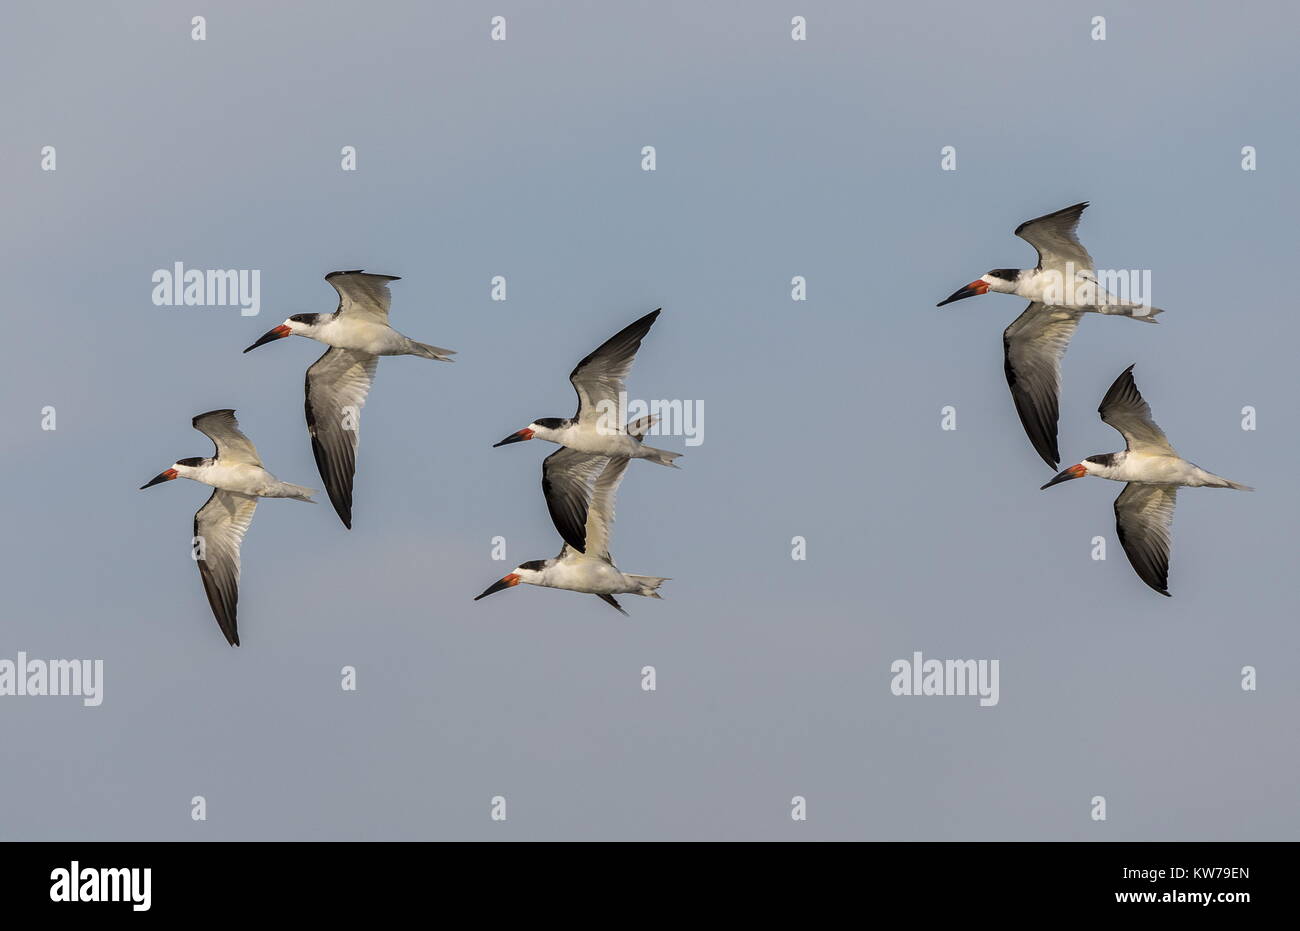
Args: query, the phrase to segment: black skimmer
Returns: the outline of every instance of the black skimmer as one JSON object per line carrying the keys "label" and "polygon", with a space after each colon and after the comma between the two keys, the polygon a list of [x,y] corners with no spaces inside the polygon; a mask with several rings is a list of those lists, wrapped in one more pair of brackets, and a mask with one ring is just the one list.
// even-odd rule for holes
{"label": "black skimmer", "polygon": [[409,355],[449,362],[455,351],[414,341],[397,332],[387,323],[391,298],[387,282],[401,280],[395,276],[368,274],[358,271],[334,271],[325,278],[340,295],[339,306],[333,314],[295,314],[245,348],[244,353],[271,341],[292,335],[310,337],[331,347],[306,371],[306,419],[317,466],[336,512],[347,528],[352,526],[352,497],[356,450],[359,440],[359,417],[374,378],[379,356]]}
{"label": "black skimmer", "polygon": [[1097,283],[1093,260],[1076,236],[1077,223],[1088,204],[1084,202],[1022,223],[1013,233],[1034,246],[1040,259],[1036,269],[994,269],[941,301],[936,307],[992,291],[1017,295],[1031,301],[1026,309],[1003,333],[1005,372],[1019,418],[1035,450],[1052,469],[1060,463],[1057,439],[1061,360],[1084,312],[1119,315],[1154,324],[1161,309],[1112,297]]}
{"label": "black skimmer", "polygon": [[625,379],[630,371],[641,342],[661,311],[657,309],[624,328],[580,361],[569,377],[580,402],[573,418],[540,418],[495,444],[496,447],[536,438],[546,440],[579,452],[602,456],[645,459],[666,466],[678,468],[673,461],[682,455],[643,445],[643,437],[657,419],[653,416],[644,417],[624,426],[621,422],[621,400],[625,398]]}
{"label": "black skimmer", "polygon": [[312,503],[313,489],[280,481],[265,469],[253,444],[239,429],[232,409],[222,409],[201,414],[192,419],[193,426],[212,440],[216,448],[214,457],[181,459],[142,486],[140,490],[178,478],[187,478],[214,487],[214,492],[194,516],[195,558],[209,603],[222,632],[232,646],[238,646],[237,609],[241,543],[250,524],[259,498],[289,498]]}
{"label": "black skimmer", "polygon": [[1118,537],[1133,567],[1142,581],[1158,592],[1169,597],[1167,578],[1176,490],[1179,486],[1221,488],[1249,491],[1254,489],[1208,472],[1177,455],[1161,429],[1153,421],[1150,408],[1134,384],[1131,364],[1112,384],[1098,408],[1102,420],[1120,432],[1126,441],[1126,451],[1091,456],[1059,473],[1041,488],[1045,489],[1065,481],[1090,475],[1128,483],[1114,502]]}
{"label": "black skimmer", "polygon": [[630,461],[629,456],[607,457],[561,448],[547,457],[543,465],[543,489],[552,519],[564,542],[560,554],[554,558],[523,563],[482,592],[474,601],[521,583],[596,595],[621,613],[628,614],[613,596],[619,594],[631,594],[660,599],[657,589],[667,578],[627,574],[616,568],[609,553],[616,491]]}

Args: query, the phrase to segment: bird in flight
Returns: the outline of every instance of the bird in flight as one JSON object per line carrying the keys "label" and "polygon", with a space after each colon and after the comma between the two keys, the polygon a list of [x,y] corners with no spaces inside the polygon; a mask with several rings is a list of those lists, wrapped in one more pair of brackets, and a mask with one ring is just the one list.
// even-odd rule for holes
{"label": "bird in flight", "polygon": [[643,437],[658,419],[654,416],[643,417],[625,426],[621,423],[620,399],[625,397],[625,380],[630,371],[641,342],[660,313],[659,308],[624,328],[580,361],[569,376],[578,398],[578,410],[572,418],[540,418],[493,445],[496,447],[537,438],[580,452],[602,456],[645,459],[666,466],[678,468],[673,461],[682,455],[644,445]]}
{"label": "bird in flight", "polygon": [[1084,313],[1125,316],[1154,324],[1162,309],[1125,300],[1109,294],[1097,281],[1093,259],[1077,237],[1076,228],[1087,203],[1083,202],[1020,224],[1013,233],[1035,247],[1040,260],[1034,269],[995,269],[957,290],[936,307],[988,292],[1015,294],[1031,301],[1023,313],[1005,329],[1003,336],[1005,374],[1019,418],[1033,447],[1048,465],[1055,469],[1060,461],[1057,436],[1058,431],[1061,360]]}
{"label": "bird in flight", "polygon": [[275,340],[293,335],[304,336],[327,344],[330,348],[306,370],[305,411],[314,457],[334,508],[345,526],[351,530],[356,449],[359,441],[360,408],[365,404],[381,355],[409,355],[449,362],[455,351],[417,342],[396,331],[388,323],[391,294],[387,284],[400,278],[354,271],[334,271],[324,278],[339,294],[338,308],[331,314],[294,314],[246,348],[244,353]]}
{"label": "bird in flight", "polygon": [[616,492],[630,461],[627,456],[609,457],[586,453],[565,447],[549,455],[543,463],[543,490],[552,519],[564,542],[559,555],[549,559],[524,562],[477,596],[474,601],[522,583],[595,595],[622,613],[628,614],[613,596],[624,593],[660,599],[657,589],[667,578],[624,573],[616,567],[609,552]]}
{"label": "bird in flight", "polygon": [[1042,489],[1088,475],[1128,483],[1114,502],[1117,533],[1129,561],[1143,582],[1162,595],[1170,596],[1167,579],[1176,493],[1179,486],[1221,488],[1249,491],[1254,489],[1211,473],[1180,457],[1152,418],[1151,409],[1136,387],[1130,366],[1111,384],[1098,409],[1101,419],[1125,437],[1125,451],[1091,456],[1057,474]]}
{"label": "bird in flight", "polygon": [[181,459],[142,486],[141,490],[178,478],[186,478],[214,487],[214,492],[194,516],[194,556],[209,603],[219,626],[231,646],[238,646],[237,611],[241,543],[250,524],[259,498],[288,498],[312,503],[313,489],[280,481],[265,469],[255,447],[239,428],[232,409],[222,409],[201,414],[193,418],[192,426],[213,440],[216,449],[214,457]]}

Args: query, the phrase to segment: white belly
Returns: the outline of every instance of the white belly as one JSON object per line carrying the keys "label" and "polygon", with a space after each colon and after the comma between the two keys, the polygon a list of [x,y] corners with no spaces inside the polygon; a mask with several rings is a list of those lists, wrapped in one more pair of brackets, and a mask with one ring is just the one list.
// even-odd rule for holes
{"label": "white belly", "polygon": [[1155,456],[1130,453],[1121,465],[1117,479],[1121,481],[1149,484],[1199,485],[1204,483],[1198,479],[1199,469],[1187,461],[1175,456]]}
{"label": "white belly", "polygon": [[631,593],[639,590],[639,586],[633,584],[618,570],[602,560],[571,556],[551,567],[544,574],[542,584],[547,587],[593,594],[612,594]]}
{"label": "white belly", "polygon": [[355,350],[375,355],[386,355],[401,354],[405,348],[405,339],[389,326],[376,322],[354,319],[336,319],[321,327],[318,339],[337,348]]}
{"label": "white belly", "polygon": [[626,433],[606,434],[600,432],[595,424],[574,424],[560,432],[560,441],[563,445],[580,452],[615,457],[638,457],[641,453],[642,445]]}
{"label": "white belly", "polygon": [[1043,269],[1018,281],[1015,293],[1029,300],[1057,306],[1091,309],[1116,303],[1116,299],[1107,292],[1092,276],[1091,270],[1077,270],[1072,280],[1067,280],[1064,270]]}
{"label": "white belly", "polygon": [[205,469],[199,480],[206,484],[225,490],[251,495],[263,495],[277,488],[280,484],[276,478],[264,469],[256,466],[225,464],[218,462]]}

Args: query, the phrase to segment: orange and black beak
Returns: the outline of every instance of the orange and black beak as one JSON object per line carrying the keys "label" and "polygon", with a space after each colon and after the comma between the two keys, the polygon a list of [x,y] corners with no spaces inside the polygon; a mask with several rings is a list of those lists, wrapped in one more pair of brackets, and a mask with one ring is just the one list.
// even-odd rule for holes
{"label": "orange and black beak", "polygon": [[511,573],[491,585],[482,593],[472,600],[477,601],[489,595],[516,585],[520,583],[520,578],[517,574]]}
{"label": "orange and black beak", "polygon": [[1040,490],[1044,490],[1052,486],[1062,482],[1083,477],[1088,474],[1085,468],[1082,464],[1076,464],[1062,471],[1046,484],[1040,487]]}
{"label": "orange and black beak", "polygon": [[245,353],[274,340],[290,336],[292,332],[288,326],[282,324],[270,330],[243,351]]}
{"label": "orange and black beak", "polygon": [[985,294],[989,289],[989,284],[981,279],[972,282],[953,293],[947,298],[936,305],[936,307],[941,307],[947,304],[970,297]]}
{"label": "orange and black beak", "polygon": [[534,435],[534,430],[526,428],[512,434],[501,441],[493,445],[494,448],[513,443],[532,439]]}
{"label": "orange and black beak", "polygon": [[176,479],[179,473],[174,469],[169,468],[152,479],[138,490],[142,490],[160,483]]}

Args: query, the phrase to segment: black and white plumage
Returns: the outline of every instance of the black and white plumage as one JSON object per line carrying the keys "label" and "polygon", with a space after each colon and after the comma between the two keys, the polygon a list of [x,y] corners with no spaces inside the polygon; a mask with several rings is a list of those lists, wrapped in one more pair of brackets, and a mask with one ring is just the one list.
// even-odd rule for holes
{"label": "black and white plumage", "polygon": [[[587,528],[590,515],[601,513],[599,503],[594,513],[590,505],[593,495],[593,483],[599,478],[603,478],[608,510],[608,524],[613,521],[613,492],[629,461],[625,458],[613,459],[561,447],[543,460],[542,477],[542,489],[553,524],[565,542],[582,553],[587,551]],[[606,523],[606,518],[602,517],[598,520],[603,527]],[[607,543],[607,530],[604,536]]]}
{"label": "black and white plumage", "polygon": [[991,292],[1012,294],[1027,298],[1031,302],[1003,333],[1004,369],[1017,414],[1035,451],[1052,468],[1059,466],[1058,429],[1062,359],[1084,313],[1119,315],[1154,324],[1162,309],[1117,298],[1098,285],[1093,258],[1077,237],[1077,226],[1088,203],[1084,202],[1020,223],[1014,234],[1033,245],[1039,257],[1035,269],[995,269],[955,292],[936,306]]}
{"label": "black and white plumage", "polygon": [[1211,473],[1180,457],[1153,418],[1150,407],[1136,387],[1132,364],[1111,384],[1098,409],[1101,419],[1121,433],[1127,443],[1125,451],[1091,456],[1063,471],[1044,485],[1044,489],[1068,480],[1091,475],[1128,483],[1114,502],[1117,534],[1131,565],[1143,582],[1159,593],[1168,596],[1168,575],[1174,512],[1178,486],[1224,488],[1250,491],[1249,487]]}
{"label": "black and white plumage", "polygon": [[391,294],[388,284],[400,278],[355,271],[334,271],[324,278],[339,294],[339,304],[334,314],[300,314],[289,317],[243,351],[292,335],[306,336],[331,346],[307,371],[305,383],[305,412],[315,460],[333,506],[346,527],[351,528],[356,451],[359,443],[360,414],[373,382],[380,355],[409,355],[449,362],[456,352],[409,339],[388,325]]}
{"label": "black and white plumage", "polygon": [[305,380],[305,416],[315,461],[335,511],[346,527],[351,530],[356,451],[359,443],[360,409],[364,406],[377,369],[378,356],[350,349],[331,348],[307,369]]}
{"label": "black and white plumage", "polygon": [[616,492],[630,461],[629,457],[608,457],[562,448],[547,457],[543,467],[543,489],[553,521],[564,541],[559,555],[550,559],[525,562],[481,593],[474,601],[521,583],[592,594],[626,615],[614,595],[631,594],[660,599],[656,589],[669,579],[624,573],[615,566],[609,550],[614,518]]}
{"label": "black and white plumage", "polygon": [[1005,375],[1019,419],[1034,449],[1049,466],[1055,468],[1060,460],[1058,445],[1059,400],[1061,385],[1061,361],[1082,316],[1082,311],[1032,302],[1022,314],[1008,326],[1003,335]]}
{"label": "black and white plumage", "polygon": [[1077,228],[1084,210],[1090,205],[1086,202],[1082,202],[1024,222],[1014,230],[1014,235],[1023,239],[1034,247],[1038,255],[1037,269],[1052,268],[1064,268],[1072,262],[1076,269],[1088,273],[1095,273],[1095,264],[1090,254],[1078,239]]}
{"label": "black and white plumage", "polygon": [[659,464],[675,468],[674,461],[682,455],[644,445],[643,438],[656,418],[642,418],[630,424],[622,424],[620,403],[626,391],[626,381],[642,341],[661,312],[657,309],[625,327],[582,359],[568,376],[578,398],[578,408],[572,418],[545,417],[537,419],[493,445],[498,447],[535,438],[549,441],[579,452],[603,456],[646,459]]}
{"label": "black and white plumage", "polygon": [[257,506],[257,497],[217,488],[194,516],[193,532],[196,549],[196,559],[205,593],[221,631],[232,646],[239,646],[237,618],[238,589],[241,567],[240,548]]}
{"label": "black and white plumage", "polygon": [[193,417],[192,426],[213,440],[216,449],[214,457],[181,459],[144,485],[142,489],[181,477],[191,479],[214,487],[213,493],[195,515],[193,525],[193,553],[207,598],[221,631],[232,646],[239,646],[237,610],[241,544],[253,518],[259,497],[281,497],[311,502],[312,489],[280,481],[265,469],[254,445],[240,429],[232,409],[220,409]]}

